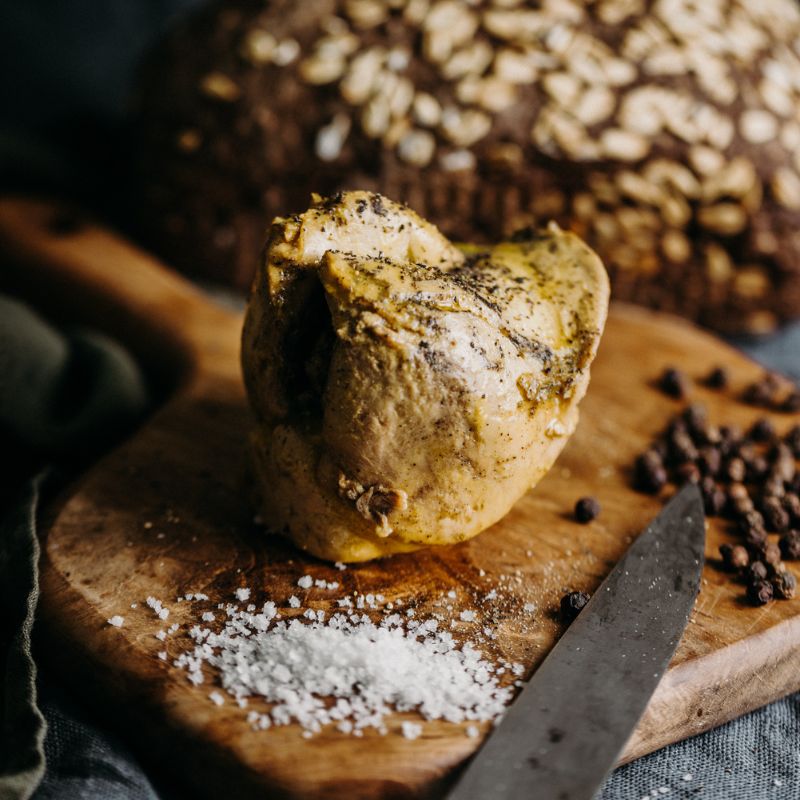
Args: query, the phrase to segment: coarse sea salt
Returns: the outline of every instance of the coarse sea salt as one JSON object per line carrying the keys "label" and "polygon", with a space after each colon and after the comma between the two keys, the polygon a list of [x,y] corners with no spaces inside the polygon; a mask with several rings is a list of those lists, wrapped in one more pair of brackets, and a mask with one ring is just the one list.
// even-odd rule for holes
{"label": "coarse sea salt", "polygon": [[422,734],[423,728],[421,724],[408,721],[404,721],[401,725],[401,730],[404,737],[411,740],[416,739]]}
{"label": "coarse sea salt", "polygon": [[114,627],[121,627],[124,623],[124,618],[119,615],[115,615],[110,618],[107,621],[108,624]]}
{"label": "coarse sea salt", "polygon": [[[456,723],[494,721],[504,712],[516,689],[499,678],[513,665],[495,666],[470,642],[459,644],[436,618],[415,618],[410,608],[403,616],[384,607],[379,622],[349,606],[328,616],[323,610],[307,608],[289,620],[280,619],[275,601],[268,600],[259,608],[251,604],[246,611],[233,604],[216,604],[225,611],[212,630],[201,623],[215,621],[212,612],[197,610],[195,618],[186,625],[191,642],[171,663],[186,672],[188,680],[195,685],[215,683],[242,708],[250,698],[264,701],[263,711],[248,710],[247,719],[256,731],[297,722],[306,734],[315,734],[330,724],[345,734],[360,736],[369,728],[386,734],[386,717],[394,712],[416,712],[425,720],[444,720]],[[400,729],[406,738],[416,738],[422,731],[421,723],[403,722]],[[367,595],[369,609],[384,599],[383,595]],[[224,700],[223,694],[214,690],[207,696],[218,705],[215,694]],[[303,576],[297,585],[313,584],[311,576]],[[465,730],[468,736],[478,735],[474,723]],[[467,619],[474,618],[474,612],[467,611]],[[294,595],[287,603],[294,608]]]}

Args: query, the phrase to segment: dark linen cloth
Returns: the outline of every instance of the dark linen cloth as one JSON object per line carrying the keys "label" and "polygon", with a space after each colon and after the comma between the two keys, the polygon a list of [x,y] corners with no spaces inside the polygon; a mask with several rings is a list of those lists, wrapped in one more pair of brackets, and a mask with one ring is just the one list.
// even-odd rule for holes
{"label": "dark linen cloth", "polygon": [[[154,797],[147,780],[121,746],[99,733],[92,725],[62,709],[58,699],[38,703],[36,666],[33,659],[31,636],[38,596],[38,541],[36,537],[36,510],[48,474],[57,476],[59,467],[83,464],[102,447],[106,447],[141,417],[147,407],[148,391],[139,369],[123,349],[102,335],[87,331],[58,332],[23,304],[0,295],[0,551],[0,800],[20,800],[31,797],[41,782],[37,797],[124,797],[137,798]],[[57,465],[51,470],[42,469],[47,462]],[[51,726],[47,734],[43,709]]]}

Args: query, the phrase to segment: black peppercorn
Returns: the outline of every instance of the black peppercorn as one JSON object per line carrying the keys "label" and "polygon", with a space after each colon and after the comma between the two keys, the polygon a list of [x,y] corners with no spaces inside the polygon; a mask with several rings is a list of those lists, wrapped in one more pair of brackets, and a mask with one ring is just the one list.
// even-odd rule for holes
{"label": "black peppercorn", "polygon": [[763,580],[756,580],[748,585],[747,592],[748,599],[755,605],[764,605],[770,602],[773,598],[773,586],[769,581]]}
{"label": "black peppercorn", "polygon": [[781,563],[781,551],[779,546],[777,543],[767,540],[758,550],[759,559],[769,566],[775,567]]}
{"label": "black peppercorn", "polygon": [[667,482],[667,474],[661,457],[655,450],[651,449],[638,457],[636,461],[635,472],[635,479],[637,488],[648,493],[656,493],[660,491]]}
{"label": "black peppercorn", "polygon": [[773,424],[767,417],[761,417],[754,422],[748,433],[749,437],[754,441],[759,442],[767,442],[772,440],[775,436],[775,429]]}
{"label": "black peppercorn", "polygon": [[712,369],[705,379],[705,383],[708,387],[716,389],[723,389],[727,387],[729,382],[728,372],[724,368],[719,366]]}
{"label": "black peppercorn", "polygon": [[779,544],[783,558],[787,560],[800,560],[800,530],[792,529],[782,536],[779,541]]}
{"label": "black peppercorn", "polygon": [[660,379],[659,386],[664,393],[672,397],[679,399],[686,399],[689,395],[691,391],[691,382],[686,374],[675,368],[669,367],[664,370]]}
{"label": "black peppercorn", "polygon": [[726,504],[727,499],[724,492],[711,477],[705,477],[701,482],[701,490],[705,512],[709,516],[717,516],[721,514]]}
{"label": "black peppercorn", "polygon": [[741,516],[739,520],[739,526],[741,531],[745,534],[749,531],[755,530],[763,532],[766,531],[763,517],[760,512],[753,510]]}
{"label": "black peppercorn", "polygon": [[739,457],[734,457],[727,460],[722,467],[722,473],[731,483],[742,483],[746,476],[746,466],[744,461]]}
{"label": "black peppercorn", "polygon": [[729,570],[735,572],[747,568],[750,562],[750,557],[746,548],[740,545],[731,545],[726,543],[720,546],[720,553],[724,566]]}
{"label": "black peppercorn", "polygon": [[800,496],[791,492],[785,495],[783,499],[783,505],[790,517],[790,524],[795,525],[800,523]]}
{"label": "black peppercorn", "polygon": [[673,459],[676,463],[693,462],[698,458],[698,451],[690,435],[684,431],[676,430],[671,434],[669,442],[670,450]]}
{"label": "black peppercorn", "polygon": [[760,553],[766,545],[768,539],[768,535],[763,529],[755,528],[748,528],[743,531],[743,538],[747,546],[757,553]]}
{"label": "black peppercorn", "polygon": [[689,483],[699,484],[701,477],[701,473],[697,465],[689,461],[678,464],[675,472],[678,482],[682,484]]}
{"label": "black peppercorn", "polygon": [[793,390],[784,400],[780,407],[781,410],[787,413],[795,413],[800,411],[800,390]]}
{"label": "black peppercorn", "polygon": [[600,514],[601,506],[597,499],[593,497],[582,497],[576,503],[574,510],[574,515],[576,520],[583,524],[591,522]]}
{"label": "black peppercorn", "polygon": [[721,455],[718,447],[706,446],[700,450],[698,462],[698,465],[704,474],[716,477],[720,471],[721,463]]}
{"label": "black peppercorn", "polygon": [[766,459],[761,456],[755,456],[747,462],[746,467],[747,478],[753,482],[761,480],[769,473],[769,465]]}
{"label": "black peppercorn", "polygon": [[587,593],[579,591],[574,591],[566,594],[561,598],[560,605],[561,615],[563,620],[568,623],[572,622],[589,601],[590,597]]}
{"label": "black peppercorn", "polygon": [[796,593],[797,581],[794,575],[787,570],[779,570],[772,576],[771,581],[773,587],[774,595],[781,599],[793,599]]}
{"label": "black peppercorn", "polygon": [[707,409],[702,403],[692,403],[683,411],[683,416],[690,434],[699,441],[706,441],[709,427]]}
{"label": "black peppercorn", "polygon": [[742,393],[742,401],[751,405],[765,407],[769,406],[773,400],[774,390],[767,384],[761,381],[749,384]]}
{"label": "black peppercorn", "polygon": [[757,560],[753,560],[745,570],[745,578],[749,583],[768,579],[769,571],[766,565],[761,561]]}
{"label": "black peppercorn", "polygon": [[789,514],[784,508],[779,498],[768,495],[762,499],[761,506],[761,510],[766,530],[776,532],[783,532],[787,530],[789,526],[790,520]]}
{"label": "black peppercorn", "polygon": [[769,457],[771,464],[770,476],[785,483],[791,482],[795,476],[796,472],[795,456],[788,444],[780,442],[771,451]]}

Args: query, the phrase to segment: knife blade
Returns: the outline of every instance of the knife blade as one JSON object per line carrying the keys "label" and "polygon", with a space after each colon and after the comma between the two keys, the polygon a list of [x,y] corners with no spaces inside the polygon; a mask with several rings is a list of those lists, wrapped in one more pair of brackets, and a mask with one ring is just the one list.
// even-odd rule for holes
{"label": "knife blade", "polygon": [[700,586],[705,542],[704,510],[699,489],[691,483],[678,492],[631,546],[549,654],[447,796],[448,800],[516,800],[533,797],[543,800],[590,800],[601,786],[644,711],[682,636]]}

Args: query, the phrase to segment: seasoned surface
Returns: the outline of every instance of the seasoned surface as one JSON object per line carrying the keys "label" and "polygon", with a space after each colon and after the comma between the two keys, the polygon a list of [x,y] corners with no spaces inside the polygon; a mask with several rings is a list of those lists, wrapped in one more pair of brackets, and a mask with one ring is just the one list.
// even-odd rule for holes
{"label": "seasoned surface", "polygon": [[532,231],[491,248],[457,248],[409,209],[371,192],[350,192],[317,202],[303,215],[275,220],[244,321],[242,367],[258,426],[251,442],[263,515],[272,530],[285,532],[299,547],[327,560],[360,561],[389,553],[466,540],[500,519],[520,496],[547,472],[575,427],[607,311],[609,281],[597,256],[575,236],[558,230]]}

